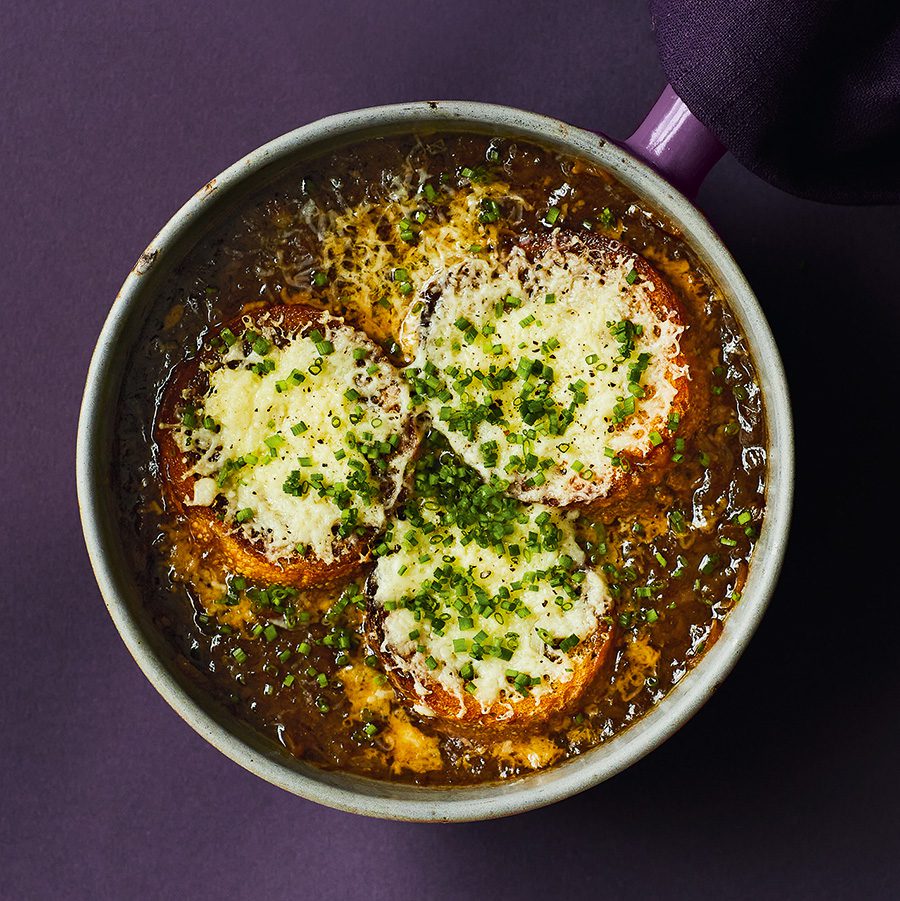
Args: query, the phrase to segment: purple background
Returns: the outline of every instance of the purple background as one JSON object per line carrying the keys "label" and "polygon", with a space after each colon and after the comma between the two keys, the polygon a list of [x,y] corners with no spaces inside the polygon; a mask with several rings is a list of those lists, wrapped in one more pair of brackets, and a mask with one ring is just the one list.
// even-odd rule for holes
{"label": "purple background", "polygon": [[781,195],[726,158],[707,181],[699,199],[754,285],[782,348],[796,406],[799,475],[795,524],[784,575],[766,621],[733,675],[701,713],[661,750],[603,786],[548,809],[493,823],[441,826],[380,823],[330,811],[280,792],[233,765],[184,725],[148,684],[118,638],[96,588],[80,535],[74,488],[74,435],[83,379],[96,336],[121,281],[155,231],[196,188],[251,148],[300,124],[335,111],[409,99],[472,98],[529,108],[620,137],[630,132],[664,86],[646,10],[637,2],[501,3],[308,2],[304,3],[27,3],[6,1],[0,9],[0,259],[4,360],[0,405],[4,495],[0,699],[0,897],[450,898],[745,897],[896,896],[900,893],[896,577],[884,564],[896,553],[896,363],[900,316],[895,279],[900,223],[897,208],[830,208]]}

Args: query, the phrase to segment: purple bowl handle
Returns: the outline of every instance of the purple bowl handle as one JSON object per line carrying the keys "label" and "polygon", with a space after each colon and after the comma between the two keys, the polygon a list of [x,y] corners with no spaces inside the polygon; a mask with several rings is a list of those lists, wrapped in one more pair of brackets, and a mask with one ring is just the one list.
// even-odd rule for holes
{"label": "purple bowl handle", "polygon": [[726,150],[716,138],[692,113],[668,84],[648,115],[624,144],[630,151],[657,171],[690,199],[695,196],[704,178]]}

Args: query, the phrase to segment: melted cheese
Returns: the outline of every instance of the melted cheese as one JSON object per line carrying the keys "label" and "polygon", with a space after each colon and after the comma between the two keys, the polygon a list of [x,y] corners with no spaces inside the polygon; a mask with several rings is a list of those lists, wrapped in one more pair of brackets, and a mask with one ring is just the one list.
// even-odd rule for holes
{"label": "melted cheese", "polygon": [[648,678],[656,675],[660,652],[650,644],[648,636],[644,635],[627,641],[624,652],[624,665],[619,670],[615,684],[615,688],[625,702],[631,702],[644,688]]}
{"label": "melted cheese", "polygon": [[[497,245],[500,225],[479,220],[484,201],[502,202],[508,213],[507,222],[519,219],[527,203],[503,181],[475,182],[457,190],[441,185],[432,204],[427,204],[421,190],[428,173],[408,168],[387,188],[387,197],[338,210],[323,210],[310,200],[302,211],[304,222],[316,234],[320,245],[319,266],[329,273],[330,289],[346,308],[354,311],[376,337],[394,341],[396,323],[402,323],[411,306],[416,305],[420,289],[436,275]],[[419,225],[416,241],[408,243],[400,238],[399,223],[427,210],[429,216]],[[401,326],[399,340],[404,350],[413,351],[413,339]],[[386,323],[377,314],[382,307],[375,305],[379,301],[391,311]],[[397,270],[406,275],[406,280],[396,280]]]}
{"label": "melted cheese", "polygon": [[[549,396],[560,410],[568,408],[573,400],[572,385],[581,381],[586,399],[574,409],[574,420],[562,434],[542,434],[540,424],[529,449],[539,458],[553,462],[543,473],[546,482],[516,492],[521,499],[566,504],[580,491],[605,497],[616,477],[616,457],[623,453],[636,458],[646,455],[667,433],[667,420],[677,394],[677,381],[689,373],[679,359],[683,326],[672,313],[667,318],[653,310],[653,284],[633,279],[635,256],[629,253],[600,265],[576,245],[552,244],[531,263],[521,248],[514,248],[507,259],[489,258],[468,260],[434,282],[432,290],[441,292],[430,320],[418,324],[419,342],[414,368],[431,363],[452,390],[456,380],[447,370],[469,373],[517,369],[523,358],[540,361],[554,370]],[[430,396],[425,403],[437,427],[445,433],[453,449],[486,477],[494,474],[509,480],[515,469],[514,455],[522,455],[522,445],[508,443],[507,434],[522,435],[531,427],[522,417],[518,396],[524,382],[519,377],[492,391],[478,378],[451,398]],[[462,402],[500,404],[502,421],[478,423],[474,439],[444,422],[441,412]],[[642,352],[650,356],[639,383],[645,396],[633,400],[635,411],[616,423],[616,406],[631,397],[629,368]],[[627,319],[642,329],[629,359],[622,361],[620,345],[609,326]],[[496,464],[488,466],[480,451],[481,443],[495,441],[498,448]],[[465,338],[466,322],[473,327],[474,340]],[[508,296],[519,305],[499,309]]]}
{"label": "melted cheese", "polygon": [[[295,553],[299,545],[327,563],[333,560],[343,513],[334,494],[323,494],[316,485],[346,487],[361,463],[371,494],[352,493],[352,510],[358,517],[357,528],[381,529],[401,487],[409,453],[392,453],[388,473],[389,491],[372,483],[369,463],[347,441],[348,431],[369,442],[400,441],[404,429],[409,427],[409,392],[388,362],[376,361],[374,373],[366,371],[372,359],[356,361],[353,350],[375,351],[373,343],[347,326],[326,327],[324,337],[333,344],[333,353],[322,355],[311,337],[295,337],[277,348],[273,343],[264,356],[254,351],[245,356],[240,340],[209,370],[209,386],[199,418],[213,417],[215,428],[177,429],[182,449],[201,453],[192,468],[198,476],[191,503],[207,506],[223,497],[226,519],[251,540],[261,539],[267,556],[273,560]],[[293,477],[307,483],[301,497],[285,489]],[[267,360],[275,367],[262,376],[251,367]],[[228,462],[244,459],[245,463],[228,476],[223,470]],[[285,385],[293,373],[301,373],[303,382]]]}
{"label": "melted cheese", "polygon": [[240,631],[248,630],[257,620],[256,613],[245,594],[236,605],[222,603],[228,588],[224,580],[221,563],[214,554],[197,554],[189,536],[189,529],[186,523],[178,521],[163,526],[168,538],[168,550],[173,580],[188,585],[208,614],[217,618],[220,622]]}
{"label": "melted cheese", "polygon": [[390,713],[394,692],[388,684],[379,684],[377,678],[379,674],[369,666],[357,663],[339,670],[337,676],[344,688],[344,695],[350,703],[352,714],[359,719],[365,710],[386,718]]}
{"label": "melted cheese", "polygon": [[392,772],[397,773],[407,770],[418,772],[426,772],[441,769],[443,765],[438,737],[427,735],[414,726],[403,709],[396,709],[389,718],[387,729],[381,738],[385,743],[390,745],[393,759]]}
{"label": "melted cheese", "polygon": [[389,685],[379,683],[379,673],[364,664],[356,664],[338,671],[338,676],[344,687],[344,693],[350,704],[350,717],[361,720],[374,716],[380,719],[382,728],[379,732],[379,741],[391,754],[393,772],[398,773],[404,770],[423,772],[439,769],[443,766],[438,738],[426,735],[411,722],[402,708],[392,709],[392,702],[396,696]]}
{"label": "melted cheese", "polygon": [[496,750],[496,754],[503,766],[515,768],[522,768],[534,770],[545,768],[557,760],[563,753],[563,749],[546,736],[535,735],[524,738],[506,739]]}
{"label": "melted cheese", "polygon": [[[583,576],[577,597],[573,600],[547,578],[538,578],[528,585],[529,574],[546,572],[559,563],[560,555],[568,554],[576,568],[584,565],[584,553],[576,542],[571,521],[558,511],[536,505],[529,507],[527,522],[517,524],[508,541],[523,548],[537,528],[534,520],[544,512],[564,534],[557,550],[512,556],[481,547],[474,541],[464,542],[456,527],[439,527],[430,534],[428,544],[412,544],[398,523],[397,530],[398,545],[393,553],[380,558],[374,573],[376,588],[374,602],[385,608],[382,651],[405,660],[422,702],[415,709],[428,716],[435,712],[428,706],[429,683],[437,683],[459,702],[458,716],[465,714],[465,691],[472,695],[485,713],[497,704],[506,705],[508,716],[514,711],[510,702],[523,696],[510,681],[509,672],[524,673],[538,682],[528,690],[537,700],[572,680],[579,654],[578,644],[566,651],[548,645],[575,635],[580,643],[597,630],[611,603],[603,576],[591,569],[580,569]],[[444,604],[449,620],[440,634],[403,604],[404,599],[434,579],[436,569],[448,566],[469,575],[477,587],[493,600],[508,588],[511,602],[522,601],[525,613],[503,612],[498,615],[472,615],[472,624],[461,625],[457,608]],[[507,659],[487,654],[477,661],[470,655],[475,635],[484,634],[483,645],[515,636],[514,648]],[[461,672],[469,664],[474,670],[468,681]],[[432,554],[422,552],[429,546],[439,548]]]}

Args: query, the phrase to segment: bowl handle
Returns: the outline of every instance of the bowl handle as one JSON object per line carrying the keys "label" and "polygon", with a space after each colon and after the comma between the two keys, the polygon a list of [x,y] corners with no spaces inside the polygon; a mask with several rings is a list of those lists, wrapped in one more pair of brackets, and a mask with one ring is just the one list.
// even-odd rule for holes
{"label": "bowl handle", "polygon": [[717,139],[690,111],[671,86],[667,85],[645,119],[624,143],[626,148],[657,171],[690,199],[695,196],[704,178],[726,150]]}

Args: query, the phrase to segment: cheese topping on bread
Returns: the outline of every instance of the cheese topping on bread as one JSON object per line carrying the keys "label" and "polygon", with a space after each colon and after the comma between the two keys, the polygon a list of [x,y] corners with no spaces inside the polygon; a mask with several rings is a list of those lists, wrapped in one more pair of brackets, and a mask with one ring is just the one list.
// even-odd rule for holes
{"label": "cheese topping on bread", "polygon": [[196,480],[187,503],[199,506],[219,505],[224,521],[261,549],[270,560],[310,553],[327,564],[335,558],[337,546],[358,536],[382,530],[400,491],[412,450],[402,438],[411,428],[408,388],[371,340],[334,317],[321,316],[302,333],[284,333],[276,320],[262,325],[246,320],[243,335],[227,329],[221,333],[219,358],[204,364],[209,387],[185,412],[175,435],[181,448],[190,457]]}
{"label": "cheese topping on bread", "polygon": [[523,500],[556,504],[587,503],[609,496],[633,463],[649,457],[677,431],[690,375],[679,344],[685,327],[672,293],[645,261],[615,241],[558,233],[552,238],[513,248],[506,258],[473,258],[438,275],[425,290],[411,326],[419,336],[415,362],[407,372],[417,401],[429,411],[436,427],[445,433],[453,449],[485,477],[496,475],[511,481],[511,490]]}
{"label": "cheese topping on bread", "polygon": [[482,485],[472,471],[443,453],[440,460],[422,458],[416,478],[416,499],[406,506],[404,517],[393,524],[391,551],[379,558],[369,589],[379,653],[388,670],[410,685],[416,709],[423,714],[465,718],[476,703],[476,714],[491,714],[498,721],[516,716],[517,707],[530,701],[535,710],[570,683],[578,682],[597,656],[593,639],[603,631],[611,600],[602,574],[585,565],[585,554],[577,543],[571,519],[559,509],[521,504],[504,493],[502,483]]}

